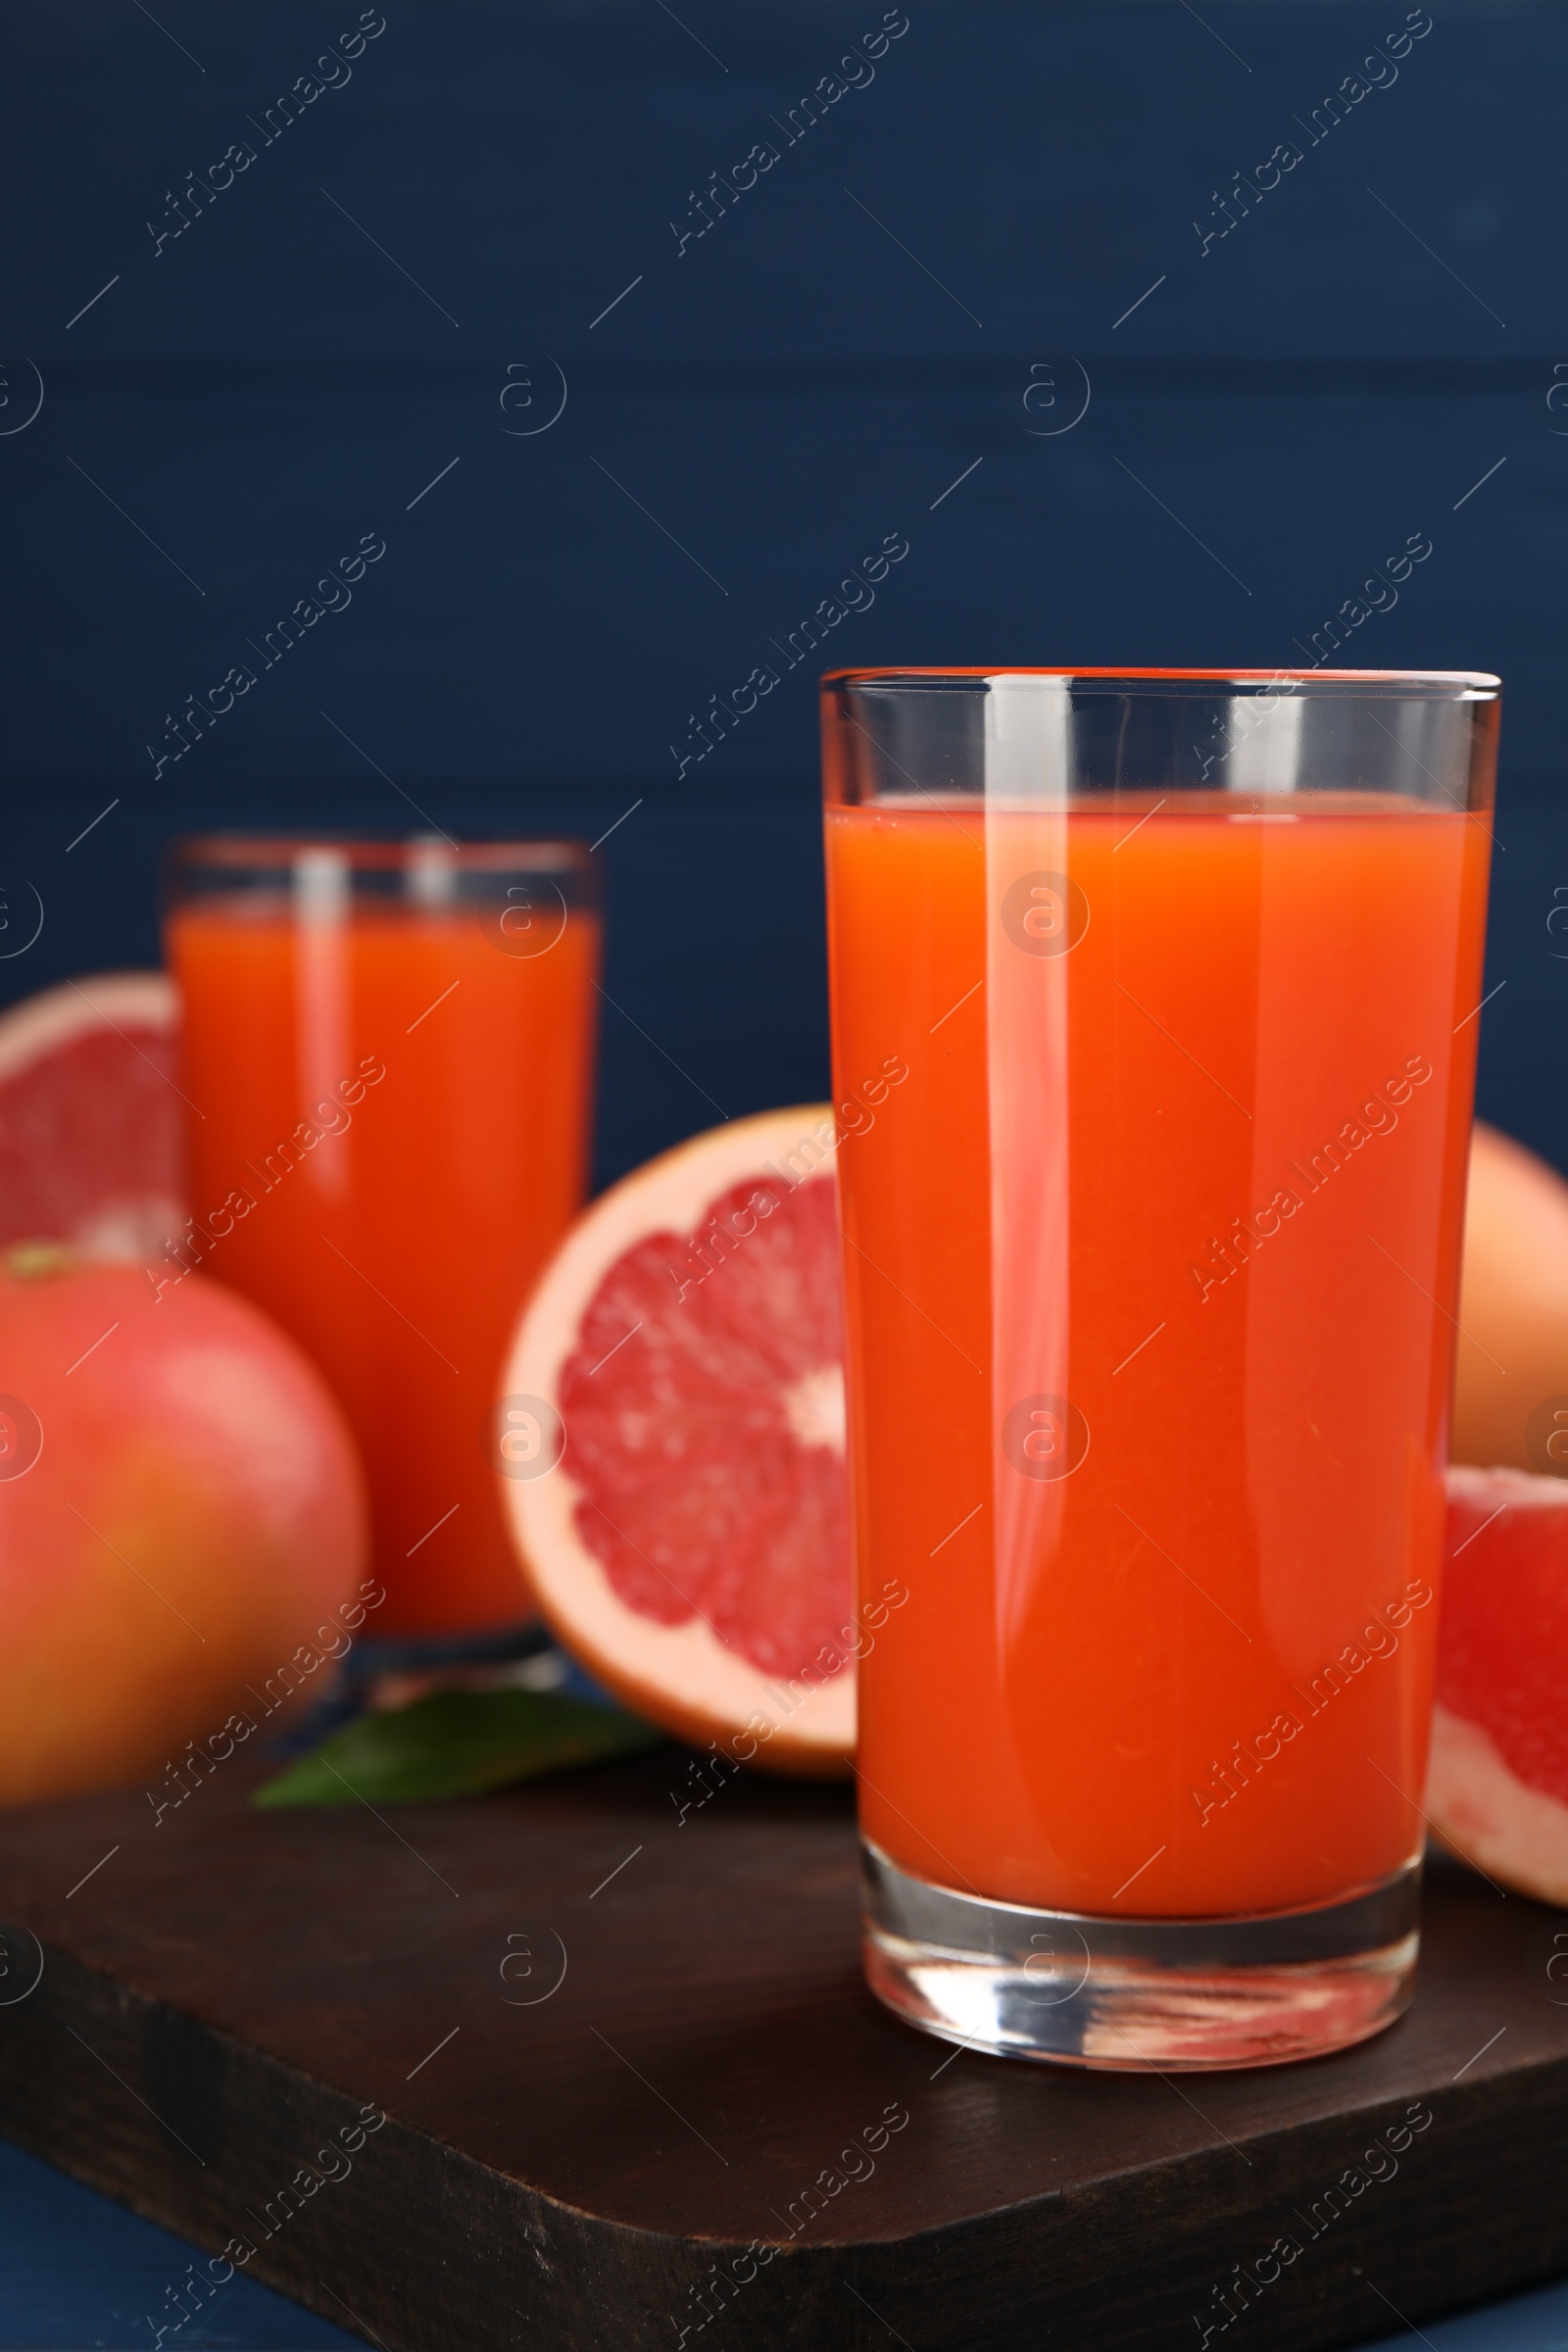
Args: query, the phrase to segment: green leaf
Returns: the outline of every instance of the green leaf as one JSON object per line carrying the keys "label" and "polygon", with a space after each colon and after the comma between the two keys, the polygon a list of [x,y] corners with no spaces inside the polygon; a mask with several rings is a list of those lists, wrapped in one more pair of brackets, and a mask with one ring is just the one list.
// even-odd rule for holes
{"label": "green leaf", "polygon": [[365,1800],[374,1805],[436,1801],[487,1792],[519,1782],[634,1753],[659,1743],[663,1735],[628,1713],[550,1693],[511,1690],[435,1691],[398,1710],[366,1713],[329,1737],[320,1747],[252,1793],[251,1804],[264,1808],[329,1807]]}

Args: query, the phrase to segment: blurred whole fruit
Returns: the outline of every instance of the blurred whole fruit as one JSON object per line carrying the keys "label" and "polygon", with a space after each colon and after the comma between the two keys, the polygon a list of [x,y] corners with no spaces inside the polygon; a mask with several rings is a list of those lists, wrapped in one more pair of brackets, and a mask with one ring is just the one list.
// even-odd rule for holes
{"label": "blurred whole fruit", "polygon": [[44,1799],[145,1775],[165,1799],[177,1799],[188,1742],[214,1760],[249,1733],[222,1730],[233,1709],[259,1728],[345,1648],[378,1588],[364,1584],[368,1507],[351,1436],[323,1383],[293,1344],[247,1301],[196,1275],[154,1289],[139,1268],[83,1262],[45,1246],[14,1250],[0,1268],[0,1804]]}
{"label": "blurred whole fruit", "polygon": [[1455,1462],[1506,1466],[1568,1478],[1568,1186],[1554,1170],[1511,1139],[1478,1121],[1473,1136],[1465,1227],[1451,1451]]}

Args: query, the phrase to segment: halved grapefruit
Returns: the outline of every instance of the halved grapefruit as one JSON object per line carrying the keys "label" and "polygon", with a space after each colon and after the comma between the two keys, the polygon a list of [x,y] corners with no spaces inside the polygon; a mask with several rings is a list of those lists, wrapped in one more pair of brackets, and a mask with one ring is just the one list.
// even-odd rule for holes
{"label": "halved grapefruit", "polygon": [[1454,1467],[1448,1473],[1447,1549],[1427,1809],[1443,1840],[1504,1885],[1546,1901],[1568,1906],[1568,1481],[1514,1470]]}
{"label": "halved grapefruit", "polygon": [[842,1358],[842,1292],[831,1109],[816,1105],[750,1117],[699,1136],[630,1175],[594,1203],[574,1227],[536,1290],[514,1339],[492,1434],[505,1506],[542,1609],[565,1645],[622,1701],[684,1740],[776,1771],[825,1775],[848,1771],[855,1739],[854,1642]]}
{"label": "halved grapefruit", "polygon": [[0,1250],[26,1241],[62,1242],[94,1259],[153,1258],[182,1226],[180,1102],[174,1080],[178,1004],[171,980],[156,972],[121,972],[86,976],[37,994],[0,1014]]}

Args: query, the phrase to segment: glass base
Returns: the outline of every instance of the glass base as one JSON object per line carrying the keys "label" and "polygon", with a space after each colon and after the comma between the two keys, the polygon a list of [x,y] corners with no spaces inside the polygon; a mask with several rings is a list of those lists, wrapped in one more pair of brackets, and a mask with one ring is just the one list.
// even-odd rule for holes
{"label": "glass base", "polygon": [[911,1877],[863,1840],[863,1953],[870,1988],[896,2014],[926,2033],[981,2051],[1108,2070],[1218,2070],[1295,2061],[1347,2047],[1388,2027],[1410,2002],[1418,1948],[1419,1858],[1380,1884],[1335,1903],[1219,1920],[1102,1918],[983,1900]]}

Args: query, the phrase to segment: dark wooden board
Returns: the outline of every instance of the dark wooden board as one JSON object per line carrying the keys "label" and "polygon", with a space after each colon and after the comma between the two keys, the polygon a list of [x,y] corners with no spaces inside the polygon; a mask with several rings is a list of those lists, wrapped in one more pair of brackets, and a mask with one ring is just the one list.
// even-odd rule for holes
{"label": "dark wooden board", "polygon": [[[1429,1880],[1420,1991],[1410,2016],[1373,2044],[1327,2061],[1225,2077],[1090,2076],[957,2053],[906,2030],[873,2005],[858,1977],[855,1831],[847,1792],[736,1779],[679,1819],[695,1769],[674,1749],[478,1803],[395,1813],[255,1814],[237,1759],[158,1824],[139,1789],[1,1816],[0,2131],[219,2254],[233,2238],[256,2247],[247,2270],[397,2352],[524,2346],[535,2352],[744,2347],[912,2347],[914,2352],[1200,2344],[1221,2286],[1287,2235],[1301,2249],[1234,2323],[1248,2341],[1282,2349],[1353,2342],[1568,2266],[1568,1985],[1547,1975],[1568,1922],[1443,1863]],[[1397,2156],[1362,2157],[1415,2104],[1432,2119]],[[1330,2223],[1324,2193],[1353,2166],[1358,2182]],[[350,2154],[365,2103],[387,2119]]]}

